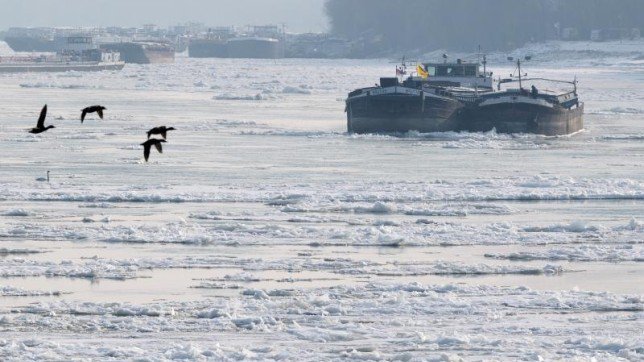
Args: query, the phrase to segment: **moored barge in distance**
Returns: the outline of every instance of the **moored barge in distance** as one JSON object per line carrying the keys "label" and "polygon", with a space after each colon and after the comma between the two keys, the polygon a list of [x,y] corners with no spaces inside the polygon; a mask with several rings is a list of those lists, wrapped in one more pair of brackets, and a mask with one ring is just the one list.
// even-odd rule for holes
{"label": "moored barge in distance", "polygon": [[0,73],[39,72],[91,71],[114,70],[120,70],[124,67],[125,63],[120,60],[120,54],[117,52],[111,52],[102,50],[95,47],[91,36],[67,36],[62,50],[54,54],[43,54],[35,56],[20,56],[0,57]]}
{"label": "moored barge in distance", "polygon": [[226,58],[228,54],[227,40],[208,38],[210,39],[191,39],[188,46],[188,56],[191,58]]}
{"label": "moored barge in distance", "polygon": [[16,52],[57,52],[64,48],[67,36],[72,32],[70,29],[55,29],[42,27],[30,28],[13,27],[8,29],[3,39],[12,50]]}
{"label": "moored barge in distance", "polygon": [[283,43],[279,39],[266,37],[241,37],[228,40],[228,58],[244,58],[267,59],[279,59],[284,57]]}
{"label": "moored barge in distance", "polygon": [[[427,63],[418,66],[416,73],[401,82],[399,78],[381,78],[379,85],[352,91],[346,101],[347,126],[348,132],[363,133],[402,133],[410,131],[426,132],[459,131],[477,132],[495,130],[500,133],[532,133],[550,136],[574,133],[583,129],[583,105],[578,98],[576,83],[537,78],[527,79],[518,78],[519,88],[500,90],[501,84],[517,82],[513,79],[499,80],[494,91],[492,73],[480,69],[480,64],[459,61],[455,63]],[[563,92],[539,91],[533,83],[528,90],[522,87],[528,81],[544,81],[566,83],[574,86],[574,90]],[[405,66],[397,69],[397,75],[405,72]],[[520,60],[517,64],[520,73]]]}
{"label": "moored barge in distance", "polygon": [[196,58],[244,58],[267,59],[279,59],[284,57],[285,50],[285,36],[284,31],[273,25],[266,26],[255,26],[249,27],[248,31],[244,33],[237,33],[234,28],[221,27],[209,29],[207,34],[201,38],[199,37],[191,39],[188,47],[189,57]]}
{"label": "moored barge in distance", "polygon": [[118,52],[121,54],[121,59],[127,63],[141,64],[172,63],[175,61],[175,49],[173,45],[167,41],[161,40],[134,40],[136,41],[121,42],[105,43],[100,45],[101,49],[109,51]]}
{"label": "moored barge in distance", "polygon": [[188,49],[190,58],[229,58],[280,59],[284,57],[283,43],[279,39],[254,37],[241,37],[226,40],[216,39],[191,39]]}
{"label": "moored barge in distance", "polygon": [[60,54],[53,57],[42,56],[36,57],[0,57],[0,73],[46,72],[86,71],[120,70],[124,67],[125,63],[118,58],[118,53],[108,53],[95,50],[89,50],[80,55],[69,56]]}

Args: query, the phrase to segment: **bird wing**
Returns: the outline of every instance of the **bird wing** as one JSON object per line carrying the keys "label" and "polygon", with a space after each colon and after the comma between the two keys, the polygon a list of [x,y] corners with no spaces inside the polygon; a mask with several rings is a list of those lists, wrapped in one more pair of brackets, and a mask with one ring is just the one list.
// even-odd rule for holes
{"label": "bird wing", "polygon": [[85,118],[87,113],[87,109],[86,108],[82,110],[81,118],[81,122],[82,124]]}
{"label": "bird wing", "polygon": [[98,114],[101,119],[103,119],[103,110],[100,108],[98,108],[97,111]]}
{"label": "bird wing", "polygon": [[144,145],[144,158],[146,162],[148,161],[150,153],[150,145]]}
{"label": "bird wing", "polygon": [[39,117],[37,123],[37,127],[35,128],[44,128],[44,122],[46,117],[47,111],[47,105],[45,105],[42,109]]}
{"label": "bird wing", "polygon": [[163,153],[162,146],[161,142],[157,142],[156,144],[155,142],[155,146],[159,153]]}
{"label": "bird wing", "polygon": [[162,131],[161,134],[161,135],[165,140],[166,138],[166,131]]}
{"label": "bird wing", "polygon": [[156,134],[158,131],[158,127],[153,127],[155,128],[150,129],[147,134],[148,134],[148,139],[150,138],[152,134]]}

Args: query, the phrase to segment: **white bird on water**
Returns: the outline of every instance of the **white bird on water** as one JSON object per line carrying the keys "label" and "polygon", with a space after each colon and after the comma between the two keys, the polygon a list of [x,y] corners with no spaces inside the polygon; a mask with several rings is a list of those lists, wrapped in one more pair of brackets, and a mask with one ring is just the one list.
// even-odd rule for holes
{"label": "white bird on water", "polygon": [[36,181],[39,181],[44,182],[44,181],[48,182],[50,181],[49,176],[50,172],[48,169],[46,178],[44,177],[40,177],[36,178]]}

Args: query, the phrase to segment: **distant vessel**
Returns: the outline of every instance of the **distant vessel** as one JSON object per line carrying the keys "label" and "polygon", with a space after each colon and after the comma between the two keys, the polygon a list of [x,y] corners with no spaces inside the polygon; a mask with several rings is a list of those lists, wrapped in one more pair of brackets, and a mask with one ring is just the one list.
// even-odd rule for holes
{"label": "distant vessel", "polygon": [[[107,51],[120,53],[120,58],[127,63],[147,64],[152,63],[172,63],[175,59],[175,45],[166,39],[150,37],[143,39],[137,39],[129,34],[108,36],[99,36],[96,29],[39,28],[10,28],[5,37],[5,41],[15,52],[60,52],[68,49],[69,37],[84,37],[91,40],[87,42],[94,47],[94,38],[98,42],[98,46]],[[117,29],[113,29],[114,33],[118,33]]]}
{"label": "distant vessel", "polygon": [[265,37],[241,37],[228,40],[228,58],[245,58],[268,59],[276,59],[283,58],[284,54],[282,42],[278,39]]}
{"label": "distant vessel", "polygon": [[[500,90],[501,84],[515,82],[515,79],[498,80],[498,89],[494,91],[492,73],[480,69],[480,63],[467,63],[457,59],[457,63],[427,63],[417,66],[417,71],[402,81],[398,78],[381,78],[380,83],[373,87],[361,88],[349,93],[346,103],[347,131],[358,133],[402,133],[410,131],[427,132],[462,131],[478,132],[495,129],[501,133],[531,133],[547,135],[559,135],[573,133],[583,129],[583,103],[579,102],[575,82],[550,81],[574,85],[574,90],[565,92],[539,91],[533,84],[530,91],[523,88],[523,82],[542,79],[524,79],[519,75],[519,89]],[[400,77],[406,73],[406,66],[403,61],[403,66],[395,68]],[[518,67],[521,73],[519,60]]]}
{"label": "distant vessel", "polygon": [[103,51],[94,47],[92,41],[92,37],[84,36],[70,36],[66,38],[64,48],[55,54],[47,54],[24,56],[20,56],[0,57],[0,73],[33,72],[49,72],[82,71],[119,70],[124,67],[125,63],[120,60],[120,54],[116,52]]}
{"label": "distant vessel", "polygon": [[111,53],[96,51],[89,51],[80,56],[67,56],[63,55],[30,57],[0,57],[0,73],[37,72],[54,72],[77,71],[91,71],[114,70],[120,70],[124,67],[125,63],[119,60],[118,53]]}
{"label": "distant vessel", "polygon": [[158,63],[173,63],[175,60],[175,47],[171,43],[158,40],[138,40],[140,41],[123,42],[105,43],[100,45],[101,49],[121,53],[121,59],[127,63],[145,64]]}
{"label": "distant vessel", "polygon": [[188,54],[190,58],[228,58],[228,53],[227,40],[215,39],[193,39],[189,41],[188,50]]}
{"label": "distant vessel", "polygon": [[8,44],[11,49],[17,52],[56,52],[61,50],[65,46],[67,34],[61,34],[52,30],[51,28],[14,28],[16,27],[8,29],[3,40]]}
{"label": "distant vessel", "polygon": [[55,52],[59,50],[61,45],[59,41],[61,38],[56,39],[45,37],[34,37],[14,36],[6,35],[3,40],[10,46],[8,47],[17,52]]}
{"label": "distant vessel", "polygon": [[268,59],[278,59],[284,57],[284,47],[283,32],[280,32],[277,26],[255,26],[245,34],[238,34],[231,28],[218,28],[210,29],[204,37],[191,39],[188,47],[189,57],[198,58],[245,58]]}
{"label": "distant vessel", "polygon": [[283,44],[279,39],[258,37],[240,37],[227,40],[215,39],[192,39],[188,47],[189,57],[194,58],[244,58],[267,59],[279,59],[284,57],[284,49]]}

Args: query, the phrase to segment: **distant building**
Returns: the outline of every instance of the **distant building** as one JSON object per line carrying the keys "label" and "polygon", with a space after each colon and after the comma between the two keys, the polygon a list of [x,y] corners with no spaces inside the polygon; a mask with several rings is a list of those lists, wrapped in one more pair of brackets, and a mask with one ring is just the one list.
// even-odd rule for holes
{"label": "distant building", "polygon": [[206,26],[202,23],[192,22],[174,26],[172,29],[172,33],[176,35],[181,35],[198,34],[202,33],[206,31]]}

